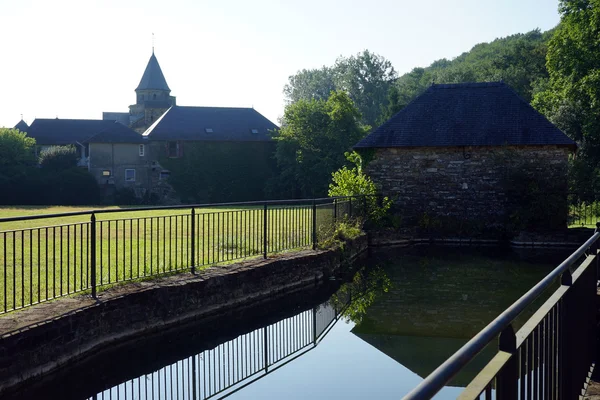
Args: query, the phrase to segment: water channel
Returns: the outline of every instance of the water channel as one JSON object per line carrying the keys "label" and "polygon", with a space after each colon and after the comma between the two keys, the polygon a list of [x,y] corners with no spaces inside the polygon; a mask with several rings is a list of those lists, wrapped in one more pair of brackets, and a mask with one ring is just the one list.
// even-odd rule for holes
{"label": "water channel", "polygon": [[[323,284],[286,295],[272,301],[178,327],[117,346],[50,375],[3,398],[10,399],[46,398],[51,399],[280,399],[398,399],[409,391],[470,338],[562,261],[571,251],[544,251],[462,247],[458,248],[421,246],[408,249],[390,249],[373,251],[369,257],[358,261],[352,270]],[[435,397],[443,400],[454,398],[494,354],[495,346],[489,346]],[[533,310],[527,310],[517,324],[524,322]]]}

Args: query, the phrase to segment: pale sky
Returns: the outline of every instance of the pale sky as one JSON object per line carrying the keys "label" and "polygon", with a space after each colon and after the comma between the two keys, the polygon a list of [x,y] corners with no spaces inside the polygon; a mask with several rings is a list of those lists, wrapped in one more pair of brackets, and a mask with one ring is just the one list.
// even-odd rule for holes
{"label": "pale sky", "polygon": [[454,58],[478,43],[539,28],[544,31],[559,24],[558,0],[339,0],[252,0],[211,1],[201,0],[0,0],[0,126],[13,127],[22,115],[28,124],[35,118],[81,118],[100,119],[103,111],[128,111],[128,106],[136,101],[134,93],[151,53],[153,32],[155,36],[155,53],[178,105],[253,107],[276,124],[284,109],[283,87],[289,76],[300,70],[332,65],[339,55],[348,56],[367,49],[388,58],[400,74],[442,58]]}

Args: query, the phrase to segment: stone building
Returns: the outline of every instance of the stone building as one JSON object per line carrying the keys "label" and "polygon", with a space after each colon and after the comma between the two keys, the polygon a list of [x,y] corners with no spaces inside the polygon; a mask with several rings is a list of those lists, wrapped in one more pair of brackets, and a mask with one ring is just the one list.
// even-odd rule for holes
{"label": "stone building", "polygon": [[145,69],[139,84],[135,90],[136,94],[136,103],[129,106],[129,113],[115,112],[103,112],[103,120],[116,120],[130,127],[140,133],[142,133],[163,114],[172,106],[176,106],[176,97],[169,95],[171,91],[167,83],[161,68],[153,51]]}
{"label": "stone building", "polygon": [[[381,189],[383,194],[395,200],[396,211],[408,225],[428,228],[448,224],[457,227],[467,221],[475,222],[484,227],[502,226],[517,215],[515,211],[531,190],[538,190],[537,196],[558,195],[565,204],[552,219],[549,228],[565,227],[567,214],[566,201],[568,156],[575,150],[576,144],[502,82],[434,85],[356,145],[355,149],[366,156],[368,162],[365,171]],[[546,189],[527,184],[537,177],[552,184]],[[543,194],[544,189],[553,192]]]}
{"label": "stone building", "polygon": [[[153,51],[136,90],[136,103],[129,107],[129,112],[103,112],[103,120],[51,119],[36,119],[30,127],[22,121],[15,127],[27,131],[29,136],[36,139],[38,151],[56,145],[74,145],[80,154],[79,166],[88,168],[108,194],[116,189],[133,189],[138,197],[151,193],[166,202],[177,201],[177,195],[169,181],[171,171],[160,164],[165,161],[179,173],[192,165],[189,158],[201,157],[207,160],[205,165],[200,165],[202,171],[180,183],[179,188],[191,186],[203,186],[195,192],[215,191],[225,186],[237,186],[250,196],[249,200],[256,200],[271,172],[274,144],[270,134],[278,127],[252,108],[210,107],[178,107]],[[229,192],[223,191],[225,197],[218,200],[229,201],[237,199]],[[220,176],[220,181],[210,183],[210,176]],[[223,175],[223,170],[235,169],[228,174]],[[215,199],[214,193],[206,198]]]}
{"label": "stone building", "polygon": [[128,188],[134,190],[138,197],[146,195],[146,190],[150,187],[149,174],[151,163],[147,148],[147,144],[141,135],[128,128],[119,132],[114,130],[101,132],[93,136],[86,141],[89,147],[89,163],[88,170],[104,188],[110,192],[110,188]]}
{"label": "stone building", "polygon": [[[52,146],[60,146],[71,145],[75,147],[79,154],[79,166],[84,167],[89,167],[90,163],[90,139],[95,137],[98,138],[111,138],[118,141],[115,143],[121,143],[120,138],[131,138],[136,136],[138,141],[142,140],[141,136],[131,129],[119,122],[107,120],[67,119],[38,119],[33,121],[27,132],[28,136],[36,139],[36,152],[38,153]],[[110,164],[103,166],[108,169],[112,169]],[[104,182],[105,178],[98,182]]]}

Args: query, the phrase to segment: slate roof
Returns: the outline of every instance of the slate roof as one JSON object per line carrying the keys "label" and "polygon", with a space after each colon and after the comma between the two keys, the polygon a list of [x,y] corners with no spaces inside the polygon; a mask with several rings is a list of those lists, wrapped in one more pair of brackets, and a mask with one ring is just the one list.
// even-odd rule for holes
{"label": "slate roof", "polygon": [[[143,134],[153,140],[211,141],[272,141],[270,132],[277,129],[276,125],[252,108],[199,107],[173,106],[162,115],[153,125],[148,128]],[[213,132],[207,132],[208,128]],[[254,134],[252,130],[258,131]]]}
{"label": "slate roof", "polygon": [[140,82],[136,90],[148,90],[152,89],[161,90],[165,90],[170,92],[170,88],[168,86],[159,64],[153,52],[152,53],[142,77]]}
{"label": "slate roof", "polygon": [[21,119],[14,127],[14,129],[17,129],[22,132],[27,132],[29,128],[29,126],[26,122]]}
{"label": "slate roof", "polygon": [[575,142],[569,138],[519,96],[507,85],[501,82],[488,82],[484,83],[435,84],[365,138],[355,145],[355,148],[461,146],[536,145],[556,145],[575,146]]}
{"label": "slate roof", "polygon": [[125,139],[127,143],[137,143],[141,136],[129,128],[115,121],[109,120],[60,119],[35,119],[31,125],[28,132],[28,136],[35,138],[38,145],[63,145],[88,142],[94,135],[104,139],[111,137],[114,142],[123,142],[121,135]]}

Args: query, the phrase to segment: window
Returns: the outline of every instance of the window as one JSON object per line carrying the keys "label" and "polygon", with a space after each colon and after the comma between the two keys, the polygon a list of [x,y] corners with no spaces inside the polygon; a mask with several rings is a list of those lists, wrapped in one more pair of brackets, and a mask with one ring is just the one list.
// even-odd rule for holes
{"label": "window", "polygon": [[102,172],[102,176],[109,177],[111,176],[111,171],[109,170],[103,170]]}
{"label": "window", "polygon": [[140,144],[139,147],[139,156],[142,157],[145,155],[145,146],[144,144]]}
{"label": "window", "polygon": [[136,173],[135,169],[125,169],[125,181],[128,182],[134,182],[136,177]]}
{"label": "window", "polygon": [[170,171],[166,170],[162,170],[159,175],[159,180],[167,180],[170,176]]}
{"label": "window", "polygon": [[259,133],[258,129],[252,129],[251,132],[253,134],[258,134]]}
{"label": "window", "polygon": [[213,129],[211,128],[205,128],[205,132],[208,133],[213,133]]}
{"label": "window", "polygon": [[171,158],[178,158],[180,155],[180,149],[179,142],[175,141],[169,141],[167,145],[167,149],[168,157]]}

